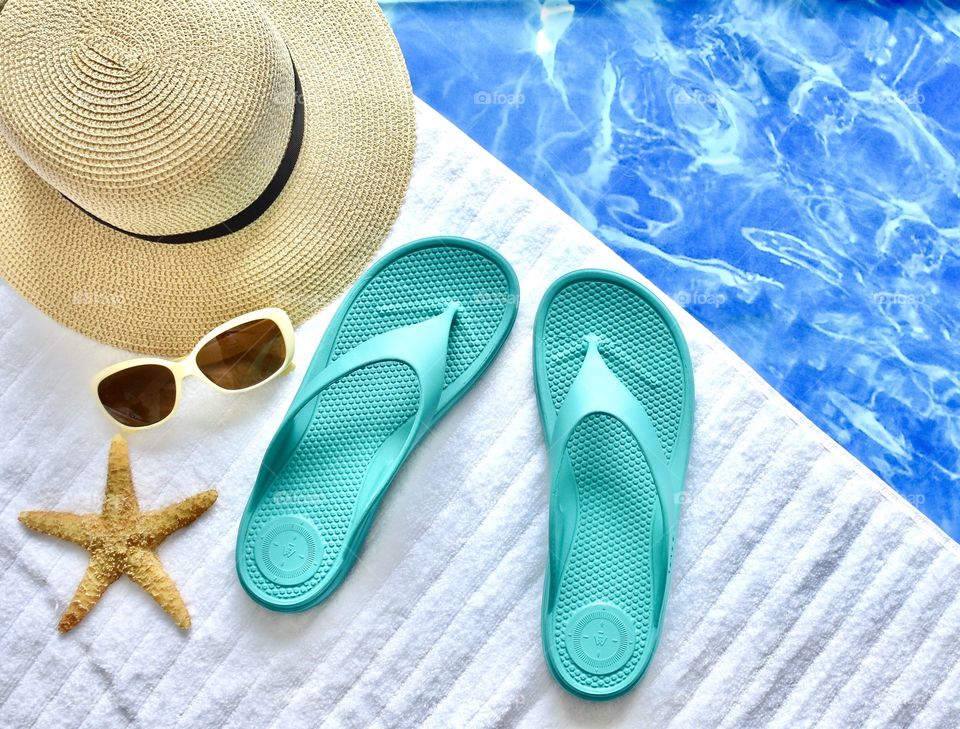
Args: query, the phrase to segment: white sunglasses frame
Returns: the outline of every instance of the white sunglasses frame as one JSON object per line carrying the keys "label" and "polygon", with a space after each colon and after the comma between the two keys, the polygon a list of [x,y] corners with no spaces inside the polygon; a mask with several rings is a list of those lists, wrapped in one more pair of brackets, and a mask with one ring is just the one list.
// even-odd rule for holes
{"label": "white sunglasses frame", "polygon": [[[170,360],[154,357],[145,357],[129,359],[110,366],[97,373],[91,383],[92,391],[103,413],[114,424],[127,432],[140,432],[154,428],[167,422],[178,409],[182,393],[182,382],[186,377],[197,376],[214,389],[227,394],[237,394],[250,392],[293,370],[295,349],[295,338],[293,325],[287,313],[280,308],[270,307],[250,312],[223,323],[204,336],[187,356],[176,360]],[[197,365],[196,358],[201,349],[220,334],[246,323],[264,319],[276,324],[282,335],[285,347],[285,360],[277,371],[262,381],[247,388],[232,390],[221,387],[208,378]],[[101,382],[113,374],[134,367],[144,365],[160,365],[170,370],[174,376],[176,388],[175,402],[169,414],[158,422],[142,426],[129,426],[117,420],[109,412],[100,399],[98,389]]]}

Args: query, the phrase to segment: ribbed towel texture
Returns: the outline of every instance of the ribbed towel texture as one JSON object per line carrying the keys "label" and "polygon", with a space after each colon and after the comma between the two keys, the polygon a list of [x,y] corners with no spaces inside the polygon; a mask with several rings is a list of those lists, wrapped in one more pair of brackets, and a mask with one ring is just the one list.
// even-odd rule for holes
{"label": "ribbed towel texture", "polygon": [[156,508],[208,487],[220,489],[220,500],[203,519],[164,543],[159,554],[191,609],[194,628],[182,634],[140,588],[121,580],[74,633],[60,637],[54,626],[87,564],[84,550],[28,532],[15,520],[21,509],[99,510],[112,427],[98,413],[87,382],[95,370],[124,356],[54,324],[0,284],[0,724],[13,727],[225,726],[230,727],[638,727],[922,727],[952,729],[960,722],[960,548],[788,404],[703,327],[675,307],[690,344],[697,377],[696,430],[665,631],[653,666],[634,692],[617,701],[597,705],[568,696],[549,676],[540,649],[540,596],[546,554],[548,471],[532,383],[530,330],[541,294],[558,275],[580,267],[603,267],[630,273],[629,266],[421,102],[418,106],[418,153],[412,185],[387,249],[426,235],[457,234],[496,246],[519,271],[523,301],[515,330],[492,369],[426,440],[395,480],[355,570],[329,603],[301,615],[274,614],[250,602],[236,580],[233,563],[236,526],[266,447],[334,308],[298,329],[298,370],[281,381],[247,395],[223,396],[191,380],[173,422],[129,439],[135,482],[143,509]]}

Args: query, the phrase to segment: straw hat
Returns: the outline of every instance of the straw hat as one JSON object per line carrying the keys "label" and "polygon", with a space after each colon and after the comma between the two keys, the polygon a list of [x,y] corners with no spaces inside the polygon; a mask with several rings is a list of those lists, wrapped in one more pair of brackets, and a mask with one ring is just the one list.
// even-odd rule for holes
{"label": "straw hat", "polygon": [[392,33],[375,0],[0,0],[0,275],[36,306],[69,327],[117,347],[158,355],[183,355],[210,329],[236,315],[266,306],[281,306],[298,322],[324,306],[356,278],[376,251],[397,214],[410,176],[415,141],[413,99],[404,63]]}

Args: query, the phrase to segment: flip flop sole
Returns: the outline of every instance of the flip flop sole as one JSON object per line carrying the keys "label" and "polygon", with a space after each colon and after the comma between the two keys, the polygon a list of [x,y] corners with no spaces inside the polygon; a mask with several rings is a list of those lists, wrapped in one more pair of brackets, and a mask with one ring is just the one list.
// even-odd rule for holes
{"label": "flip flop sole", "polygon": [[[543,639],[547,662],[559,682],[572,693],[591,699],[613,698],[630,689],[644,673],[659,636],[659,609],[654,570],[669,570],[669,565],[654,565],[653,539],[662,534],[658,489],[672,486],[658,483],[639,442],[625,423],[604,412],[584,417],[572,431],[563,453],[565,471],[573,481],[572,489],[562,490],[554,483],[551,501],[551,531],[564,529],[571,535],[563,554],[553,554],[553,538],[543,605]],[[655,427],[658,445],[668,462],[687,464],[693,410],[692,367],[682,334],[672,316],[652,293],[629,279],[609,272],[583,271],[559,279],[546,294],[535,324],[534,353],[538,397],[545,430],[549,434],[584,360],[584,340],[591,336],[602,342],[603,362],[642,405]],[[679,493],[669,493],[667,500],[679,507]],[[671,545],[677,523],[667,526]]]}
{"label": "flip flop sole", "polygon": [[[359,368],[320,391],[315,403],[296,414],[293,429],[300,439],[282,450],[283,456],[263,466],[271,475],[260,479],[241,523],[237,552],[237,568],[243,586],[254,599],[272,609],[287,611],[303,610],[318,604],[336,589],[352,565],[395,470],[382,474],[375,493],[363,493],[370,469],[377,468],[383,445],[415,416],[422,395],[416,371],[405,362],[385,360]],[[453,301],[460,305],[450,330],[442,392],[432,425],[474,384],[496,356],[515,320],[518,301],[517,278],[508,263],[490,248],[463,238],[417,240],[384,258],[359,281],[344,301],[322,340],[300,387],[305,388],[330,365],[360,344],[386,332],[423,321],[443,311]]]}

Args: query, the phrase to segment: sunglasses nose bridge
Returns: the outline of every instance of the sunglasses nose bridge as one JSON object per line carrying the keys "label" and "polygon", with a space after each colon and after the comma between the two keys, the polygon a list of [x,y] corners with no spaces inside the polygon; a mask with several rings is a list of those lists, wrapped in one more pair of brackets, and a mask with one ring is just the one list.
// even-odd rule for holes
{"label": "sunglasses nose bridge", "polygon": [[200,377],[205,377],[197,364],[196,357],[196,351],[169,363],[178,381],[181,381],[187,377],[195,376]]}
{"label": "sunglasses nose bridge", "polygon": [[[182,380],[195,375],[215,389],[228,393],[250,390],[293,370],[293,330],[288,318],[284,315],[258,317],[225,325],[223,331],[216,330],[199,343],[189,354],[174,360],[147,358],[130,360],[102,371],[91,384],[94,393],[109,417],[125,428],[139,430],[158,425],[171,417],[179,405],[182,394]],[[165,389],[164,415],[153,422],[132,422],[145,416],[136,410],[149,410],[150,396]],[[121,373],[142,368],[141,376],[148,380],[138,382],[132,371],[124,386],[120,384],[114,388],[112,405],[100,394],[100,385],[109,379],[123,380]],[[166,384],[158,388],[158,368],[168,371]],[[154,368],[151,381],[146,373]],[[157,413],[147,412],[152,418]]]}

